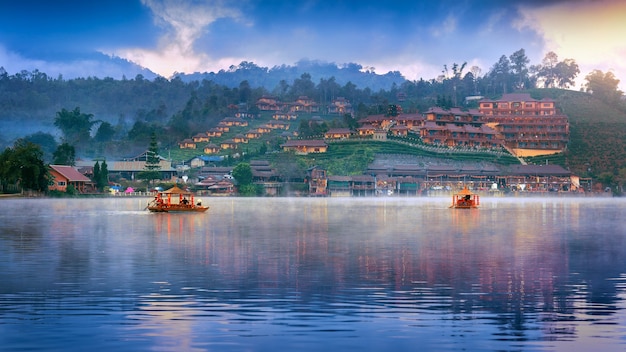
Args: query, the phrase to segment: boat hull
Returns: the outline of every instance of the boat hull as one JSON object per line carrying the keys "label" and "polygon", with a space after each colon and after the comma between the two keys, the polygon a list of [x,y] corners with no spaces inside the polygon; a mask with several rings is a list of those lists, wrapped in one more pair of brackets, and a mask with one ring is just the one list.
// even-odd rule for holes
{"label": "boat hull", "polygon": [[191,206],[193,207],[185,206],[175,206],[171,205],[173,206],[149,206],[148,209],[151,212],[159,213],[164,212],[204,212],[208,210],[210,208],[207,206]]}

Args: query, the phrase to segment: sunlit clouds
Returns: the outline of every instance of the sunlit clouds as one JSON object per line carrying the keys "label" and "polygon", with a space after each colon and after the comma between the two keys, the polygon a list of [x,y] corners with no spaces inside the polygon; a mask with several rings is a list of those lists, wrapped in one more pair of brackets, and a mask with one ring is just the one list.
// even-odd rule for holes
{"label": "sunlit clouds", "polygon": [[581,73],[576,81],[580,83],[588,73],[595,69],[606,71],[612,70],[622,81],[626,80],[626,40],[626,3],[620,0],[607,0],[603,1],[585,1],[557,3],[553,5],[539,8],[524,6],[520,8],[521,19],[518,26],[531,28],[544,38],[544,52],[552,51],[556,53],[560,59],[572,58],[580,65]]}
{"label": "sunlit clouds", "polygon": [[185,2],[177,0],[141,0],[153,12],[157,25],[164,30],[156,48],[129,48],[114,50],[114,54],[134,62],[163,76],[168,77],[177,72],[191,73],[218,70],[226,63],[230,64],[238,58],[216,58],[207,53],[197,51],[194,46],[197,40],[207,31],[207,27],[212,23],[221,18],[227,18],[238,19],[241,15],[237,9],[228,6],[226,1],[192,2]]}

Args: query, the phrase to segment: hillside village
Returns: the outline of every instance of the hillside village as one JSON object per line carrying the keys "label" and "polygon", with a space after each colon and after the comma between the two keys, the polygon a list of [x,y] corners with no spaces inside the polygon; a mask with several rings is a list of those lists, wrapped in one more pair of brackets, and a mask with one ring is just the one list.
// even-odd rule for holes
{"label": "hillside village", "polygon": [[[337,98],[324,110],[312,99],[302,96],[293,102],[281,102],[276,97],[264,95],[255,104],[260,113],[254,114],[239,108],[233,116],[222,119],[217,126],[207,131],[200,131],[178,143],[179,152],[193,155],[179,165],[173,165],[167,158],[161,158],[159,166],[162,181],[186,183],[204,195],[233,195],[237,193],[237,182],[232,176],[233,166],[219,166],[225,158],[239,158],[255,148],[280,140],[279,151],[304,156],[323,155],[334,149],[349,148],[350,143],[374,143],[378,145],[400,145],[432,155],[486,155],[488,160],[474,161],[470,158],[463,161],[395,153],[379,153],[360,175],[334,175],[312,163],[303,176],[293,178],[282,174],[271,165],[269,158],[259,155],[249,162],[254,182],[260,189],[260,195],[359,196],[393,195],[412,196],[449,192],[466,185],[477,191],[490,192],[524,192],[530,194],[578,194],[592,191],[593,184],[558,165],[526,165],[524,158],[559,153],[566,148],[569,137],[569,118],[559,111],[552,99],[535,100],[527,93],[506,94],[496,100],[480,98],[476,109],[432,107],[422,113],[403,113],[400,105],[390,106],[388,113],[368,116],[357,121],[356,128],[331,127],[316,136],[304,138],[299,134],[299,127],[303,122],[309,126],[327,124],[340,117],[353,116],[352,106],[346,98]],[[144,154],[127,160],[109,162],[109,172],[113,179],[134,180],[145,168],[148,155]],[[88,176],[90,164],[83,164],[82,168]],[[78,184],[75,188],[84,190],[86,185]]]}

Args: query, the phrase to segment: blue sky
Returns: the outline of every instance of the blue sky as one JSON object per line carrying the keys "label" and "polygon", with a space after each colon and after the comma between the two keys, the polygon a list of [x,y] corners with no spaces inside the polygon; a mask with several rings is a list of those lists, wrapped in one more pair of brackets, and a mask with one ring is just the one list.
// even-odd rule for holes
{"label": "blue sky", "polygon": [[560,59],[573,58],[581,68],[576,90],[592,69],[612,70],[618,79],[626,81],[626,2],[619,0],[523,0],[501,1],[496,0],[360,1],[294,1],[132,0],[85,1],[81,0],[38,1],[34,0],[0,0],[0,65],[10,74],[25,70],[37,69],[54,77],[61,74],[66,78],[89,76],[133,77],[136,73],[108,57],[123,58],[168,78],[175,72],[216,72],[246,60],[261,66],[292,65],[303,58],[339,64],[357,63],[378,73],[398,70],[408,79],[435,78],[442,73],[443,65],[467,62],[467,68],[478,67],[484,75],[500,57],[524,48],[532,64],[539,64],[548,51],[554,51]]}

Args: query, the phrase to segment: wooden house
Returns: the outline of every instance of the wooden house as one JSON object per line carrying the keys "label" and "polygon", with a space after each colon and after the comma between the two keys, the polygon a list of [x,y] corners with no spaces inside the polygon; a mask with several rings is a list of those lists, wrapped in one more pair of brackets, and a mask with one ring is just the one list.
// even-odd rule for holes
{"label": "wooden house", "polygon": [[205,154],[214,154],[219,152],[220,151],[220,147],[215,144],[214,144],[211,143],[204,146],[203,150]]}
{"label": "wooden house", "polygon": [[195,149],[197,148],[197,144],[191,139],[184,139],[183,141],[179,142],[179,148],[182,149]]}
{"label": "wooden house", "polygon": [[324,137],[326,139],[348,139],[352,135],[352,131],[350,129],[346,128],[332,128],[325,132]]}
{"label": "wooden house", "polygon": [[328,107],[328,113],[331,114],[351,114],[353,113],[353,109],[351,103],[346,98],[342,97],[337,97],[337,98],[332,100],[332,101]]}
{"label": "wooden house", "polygon": [[52,178],[51,184],[48,189],[57,191],[66,192],[68,186],[72,186],[78,193],[85,193],[93,190],[93,183],[89,178],[82,174],[75,168],[71,166],[61,165],[50,165],[50,169],[49,171]]}
{"label": "wooden house", "polygon": [[198,133],[192,137],[192,140],[196,143],[209,142],[209,138],[207,134],[205,133]]}

